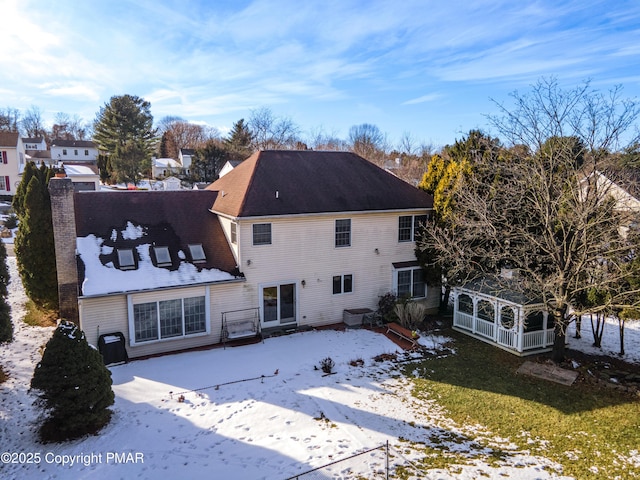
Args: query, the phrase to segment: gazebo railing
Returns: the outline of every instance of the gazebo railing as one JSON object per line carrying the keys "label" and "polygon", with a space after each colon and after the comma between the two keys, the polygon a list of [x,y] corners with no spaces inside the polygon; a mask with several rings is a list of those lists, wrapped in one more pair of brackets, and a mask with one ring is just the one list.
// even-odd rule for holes
{"label": "gazebo railing", "polygon": [[478,318],[477,317],[476,324],[476,328],[475,332],[479,335],[486,337],[493,340],[494,338],[494,333],[495,323]]}
{"label": "gazebo railing", "polygon": [[517,349],[517,332],[513,330],[509,330],[502,328],[498,328],[498,335],[497,342],[502,345],[511,348]]}
{"label": "gazebo railing", "polygon": [[473,330],[473,322],[474,318],[473,315],[465,313],[459,311],[455,313],[454,322],[454,326],[470,330]]}

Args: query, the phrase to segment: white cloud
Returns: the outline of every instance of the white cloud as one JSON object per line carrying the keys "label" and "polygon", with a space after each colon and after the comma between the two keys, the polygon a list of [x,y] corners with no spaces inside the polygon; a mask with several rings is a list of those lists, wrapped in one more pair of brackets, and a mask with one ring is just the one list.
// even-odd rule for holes
{"label": "white cloud", "polygon": [[432,93],[403,102],[402,105],[410,105],[434,101],[442,97],[442,94]]}

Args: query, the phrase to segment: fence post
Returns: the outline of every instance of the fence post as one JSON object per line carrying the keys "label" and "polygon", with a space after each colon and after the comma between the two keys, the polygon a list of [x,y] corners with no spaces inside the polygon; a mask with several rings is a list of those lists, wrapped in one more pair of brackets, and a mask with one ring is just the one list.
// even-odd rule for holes
{"label": "fence post", "polygon": [[389,480],[389,442],[387,439],[386,444],[386,480]]}

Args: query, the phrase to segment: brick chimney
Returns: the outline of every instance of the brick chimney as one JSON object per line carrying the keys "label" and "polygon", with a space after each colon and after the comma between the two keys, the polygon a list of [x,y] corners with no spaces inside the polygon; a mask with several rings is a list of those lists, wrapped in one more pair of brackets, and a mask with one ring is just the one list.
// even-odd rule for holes
{"label": "brick chimney", "polygon": [[52,218],[57,274],[60,314],[61,318],[75,323],[79,325],[78,294],[78,277],[76,257],[76,235],[74,201],[74,187],[70,178],[51,178],[49,182],[49,191],[51,200]]}

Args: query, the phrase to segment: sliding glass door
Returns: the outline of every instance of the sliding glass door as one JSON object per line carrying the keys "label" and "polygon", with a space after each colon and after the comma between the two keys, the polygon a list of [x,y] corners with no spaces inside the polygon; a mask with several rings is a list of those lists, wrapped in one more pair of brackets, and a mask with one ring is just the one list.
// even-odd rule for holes
{"label": "sliding glass door", "polygon": [[263,325],[267,327],[296,322],[296,294],[295,283],[290,283],[286,284],[282,284],[262,286],[261,291],[262,317]]}

